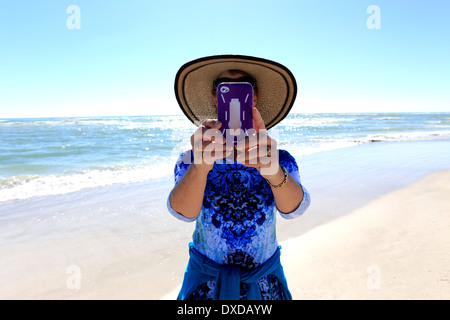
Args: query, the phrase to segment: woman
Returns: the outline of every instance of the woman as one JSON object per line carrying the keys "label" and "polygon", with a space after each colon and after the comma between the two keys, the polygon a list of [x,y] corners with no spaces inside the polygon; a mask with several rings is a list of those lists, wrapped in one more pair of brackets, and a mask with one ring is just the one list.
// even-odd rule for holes
{"label": "woman", "polygon": [[[301,184],[295,159],[286,151],[277,149],[277,142],[265,132],[282,120],[288,113],[294,102],[296,94],[295,78],[287,68],[273,61],[247,56],[226,55],[197,59],[182,66],[176,76],[175,91],[179,105],[187,117],[199,126],[191,137],[192,150],[183,153],[175,167],[175,185],[168,198],[168,209],[176,217],[184,221],[196,221],[196,226],[190,246],[190,258],[178,299],[291,299],[279,257],[280,251],[276,237],[275,208],[284,218],[291,219],[304,213],[310,202],[309,194]],[[224,139],[215,139],[222,124],[216,120],[216,108],[215,89],[220,82],[244,82],[252,83],[254,94],[252,116],[256,139],[248,139],[234,147],[226,144]],[[206,154],[212,145],[216,152]]]}

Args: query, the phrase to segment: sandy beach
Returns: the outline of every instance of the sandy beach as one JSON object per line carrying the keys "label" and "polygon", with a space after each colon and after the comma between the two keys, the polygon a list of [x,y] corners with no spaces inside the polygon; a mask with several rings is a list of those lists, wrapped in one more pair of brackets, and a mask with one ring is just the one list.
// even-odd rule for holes
{"label": "sandy beach", "polygon": [[314,229],[300,237],[283,242],[283,263],[294,299],[450,299],[450,227],[450,171],[441,171],[432,174],[404,188],[392,192],[377,199],[345,216]]}
{"label": "sandy beach", "polygon": [[[312,206],[304,216],[294,220],[278,219],[277,234],[282,248],[282,261],[294,299],[450,299],[450,235],[450,201],[450,174],[447,155],[440,157],[436,154],[450,143],[440,143],[368,145],[324,153],[319,157],[302,159],[303,181],[313,196]],[[177,221],[166,210],[165,201],[172,185],[172,178],[155,181],[96,188],[73,193],[13,201],[0,204],[1,217],[0,230],[0,299],[175,299],[188,259],[187,247],[195,224]],[[437,160],[434,165],[412,153],[426,150],[426,157]],[[333,177],[333,183],[328,183],[324,176]],[[332,167],[327,159],[333,159]],[[384,156],[373,157],[376,153]],[[404,159],[409,159],[407,167]]]}

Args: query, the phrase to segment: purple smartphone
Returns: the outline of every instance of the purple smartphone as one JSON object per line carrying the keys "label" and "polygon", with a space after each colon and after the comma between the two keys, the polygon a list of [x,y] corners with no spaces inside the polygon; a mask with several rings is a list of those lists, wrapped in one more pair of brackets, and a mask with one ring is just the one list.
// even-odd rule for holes
{"label": "purple smartphone", "polygon": [[223,82],[217,88],[217,112],[218,118],[222,123],[221,131],[224,136],[229,142],[233,141],[235,143],[245,137],[248,130],[253,128],[252,114],[253,102],[253,88],[251,84],[246,82]]}

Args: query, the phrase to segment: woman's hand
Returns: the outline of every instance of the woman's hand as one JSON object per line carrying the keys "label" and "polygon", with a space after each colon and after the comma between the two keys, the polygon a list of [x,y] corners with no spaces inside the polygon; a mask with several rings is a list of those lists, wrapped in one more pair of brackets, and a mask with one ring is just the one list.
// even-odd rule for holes
{"label": "woman's hand", "polygon": [[[300,204],[303,200],[303,190],[299,183],[294,180],[290,175],[286,178],[284,172],[280,167],[276,140],[268,135],[262,118],[257,109],[253,108],[252,112],[253,120],[253,126],[255,130],[254,135],[246,138],[244,142],[238,142],[237,149],[238,154],[236,160],[249,167],[256,167],[264,178],[271,184],[276,206],[279,211],[283,213],[289,213],[294,211]],[[273,187],[279,185],[285,180],[282,188]]]}
{"label": "woman's hand", "polygon": [[248,136],[237,144],[236,149],[237,152],[236,161],[240,162],[245,166],[257,168],[261,174],[263,176],[267,179],[274,178],[279,174],[279,168],[277,144],[276,140],[269,135],[265,127],[264,122],[259,111],[255,108],[252,109],[253,125],[254,131],[252,135]]}
{"label": "woman's hand", "polygon": [[191,137],[191,144],[194,155],[194,165],[203,171],[208,172],[212,169],[215,161],[229,156],[233,149],[233,145],[227,146],[226,144],[226,140],[219,129],[222,125],[220,121],[215,119],[206,120],[199,126]]}

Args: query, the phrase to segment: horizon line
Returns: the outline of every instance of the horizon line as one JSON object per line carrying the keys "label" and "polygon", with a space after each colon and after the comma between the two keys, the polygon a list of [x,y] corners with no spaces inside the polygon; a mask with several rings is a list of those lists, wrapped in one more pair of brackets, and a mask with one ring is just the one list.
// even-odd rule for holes
{"label": "horizon line", "polygon": [[[118,115],[85,115],[75,116],[77,115],[69,116],[40,116],[38,117],[34,116],[0,117],[0,120],[21,119],[45,119],[52,118],[56,119],[63,118],[101,118],[124,117],[153,117],[164,116],[162,117],[171,116],[185,116],[182,112],[174,114],[146,114],[124,115],[126,114]],[[362,114],[366,115],[375,114],[450,114],[450,111],[387,111],[364,111],[356,112],[352,111],[344,112],[346,111],[340,112],[319,111],[315,112],[290,112],[286,117],[287,119],[290,115],[307,114]]]}

